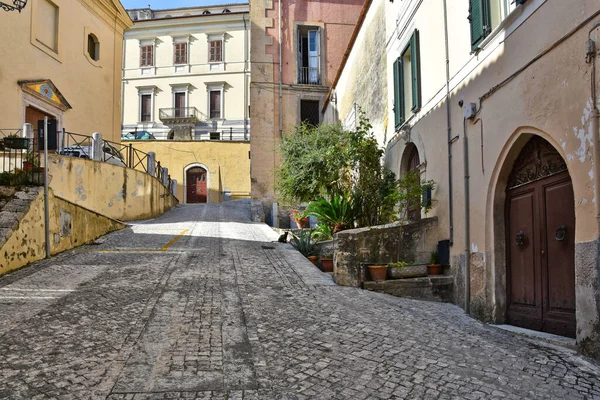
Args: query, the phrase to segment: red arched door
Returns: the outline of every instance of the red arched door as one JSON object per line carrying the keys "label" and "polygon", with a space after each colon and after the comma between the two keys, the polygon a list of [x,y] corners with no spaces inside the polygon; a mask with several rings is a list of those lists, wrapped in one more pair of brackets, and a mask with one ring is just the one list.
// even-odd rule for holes
{"label": "red arched door", "polygon": [[198,167],[194,167],[187,170],[186,175],[186,181],[187,203],[207,203],[207,172],[204,168]]}
{"label": "red arched door", "polygon": [[507,249],[507,323],[522,327],[572,337],[576,334],[574,249],[575,233],[575,212],[573,186],[564,161],[558,152],[546,140],[535,136],[526,145],[515,162],[508,184],[506,205]]}

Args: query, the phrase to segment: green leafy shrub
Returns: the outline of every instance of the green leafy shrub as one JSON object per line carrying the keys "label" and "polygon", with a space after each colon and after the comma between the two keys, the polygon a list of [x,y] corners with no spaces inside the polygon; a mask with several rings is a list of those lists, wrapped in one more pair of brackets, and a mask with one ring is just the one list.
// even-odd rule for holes
{"label": "green leafy shrub", "polygon": [[357,206],[351,197],[346,195],[333,195],[330,201],[321,197],[309,203],[307,209],[310,215],[316,217],[320,222],[320,224],[324,224],[328,226],[330,231],[334,234],[345,229],[352,228],[357,215]]}

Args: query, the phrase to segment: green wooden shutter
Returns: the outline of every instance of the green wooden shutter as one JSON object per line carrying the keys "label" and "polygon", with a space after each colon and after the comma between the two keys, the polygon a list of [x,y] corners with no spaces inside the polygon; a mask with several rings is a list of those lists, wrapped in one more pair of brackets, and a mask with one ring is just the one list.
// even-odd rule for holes
{"label": "green wooden shutter", "polygon": [[416,112],[420,109],[421,105],[421,78],[420,65],[419,32],[418,30],[415,30],[411,38],[410,47],[411,54],[412,96],[412,106],[411,111]]}
{"label": "green wooden shutter", "polygon": [[402,58],[402,54],[398,59],[398,67],[397,65],[398,71],[399,83],[398,87],[399,93],[399,125],[403,124],[406,118],[405,111],[405,104],[408,99],[405,99],[404,95],[405,91],[404,86],[405,82],[404,81],[404,64]]}
{"label": "green wooden shutter", "polygon": [[469,8],[469,15],[471,38],[472,51],[475,50],[478,46],[491,31],[491,21],[489,0],[469,0],[470,3]]}
{"label": "green wooden shutter", "polygon": [[398,129],[402,123],[401,114],[400,115],[401,109],[401,94],[400,89],[401,85],[400,80],[400,59],[397,59],[393,65],[394,89],[394,108],[395,124],[395,128]]}

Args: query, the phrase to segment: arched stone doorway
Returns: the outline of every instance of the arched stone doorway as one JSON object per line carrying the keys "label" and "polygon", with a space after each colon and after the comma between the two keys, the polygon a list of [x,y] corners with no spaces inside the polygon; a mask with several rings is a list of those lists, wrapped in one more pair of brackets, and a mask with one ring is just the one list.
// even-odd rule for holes
{"label": "arched stone doorway", "polygon": [[576,329],[575,306],[575,208],[572,182],[565,161],[551,144],[539,136],[532,136],[522,149],[515,161],[507,181],[505,206],[506,250],[506,322],[517,326],[566,336],[575,337]]}
{"label": "arched stone doorway", "polygon": [[207,181],[208,177],[207,171],[204,167],[195,166],[186,170],[186,203],[207,203]]}
{"label": "arched stone doorway", "polygon": [[[421,164],[419,153],[417,148],[415,144],[409,143],[406,147],[404,151],[401,163],[401,175],[410,172],[417,174],[420,176],[421,172],[420,168]],[[421,219],[421,212],[420,201],[419,204],[415,204],[409,207],[407,211],[407,216],[410,221],[417,221]]]}

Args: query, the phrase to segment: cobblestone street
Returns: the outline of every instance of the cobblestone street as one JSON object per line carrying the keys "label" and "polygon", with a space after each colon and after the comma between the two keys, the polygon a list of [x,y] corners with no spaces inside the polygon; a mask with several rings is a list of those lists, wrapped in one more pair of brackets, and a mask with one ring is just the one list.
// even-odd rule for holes
{"label": "cobblestone street", "polygon": [[239,201],[215,205],[181,206],[155,220],[138,223],[74,251],[67,252],[0,278],[0,399],[8,399],[258,399],[441,399],[540,398],[581,399],[600,398],[600,364],[565,348],[539,343],[483,324],[466,316],[460,308],[447,304],[413,301],[336,285],[289,245],[276,243],[277,234],[263,224],[249,223],[249,202]]}

